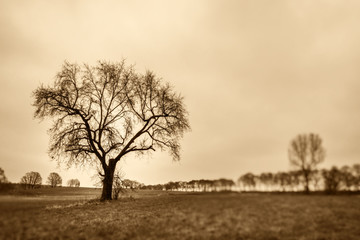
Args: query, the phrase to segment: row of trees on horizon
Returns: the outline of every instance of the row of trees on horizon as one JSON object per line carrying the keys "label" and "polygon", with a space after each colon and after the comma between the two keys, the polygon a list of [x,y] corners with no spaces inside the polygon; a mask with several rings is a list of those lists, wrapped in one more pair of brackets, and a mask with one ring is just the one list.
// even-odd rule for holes
{"label": "row of trees on horizon", "polygon": [[324,191],[330,193],[340,191],[360,191],[360,164],[354,164],[352,167],[346,166],[339,168],[335,166],[329,169],[313,170],[309,174],[308,186],[301,170],[273,173],[269,172],[256,175],[251,173],[247,173],[238,178],[238,187],[243,191],[281,191],[285,192],[300,191],[306,191],[307,187],[311,191]]}
{"label": "row of trees on horizon", "polygon": [[[124,179],[119,175],[115,175],[114,188],[114,196],[118,197],[118,195],[127,189],[137,190],[138,189],[176,191],[218,192],[221,191],[249,191],[253,192],[257,191],[264,192],[297,192],[306,190],[306,181],[300,169],[296,171],[280,172],[275,173],[269,172],[262,173],[257,175],[250,172],[242,175],[235,182],[231,179],[222,178],[214,180],[203,179],[187,181],[171,181],[165,184],[150,185],[146,185],[133,180]],[[330,169],[314,170],[309,175],[309,185],[308,187],[310,191],[324,191],[330,193],[334,193],[338,191],[360,191],[360,164],[355,164],[352,166],[344,166],[340,168],[334,166]],[[21,179],[20,184],[26,189],[38,188],[42,186],[42,180],[41,175],[37,172],[27,172]],[[57,187],[62,185],[62,179],[59,174],[53,172],[49,174],[46,183],[52,187]],[[71,179],[67,181],[67,186],[72,187],[79,187],[81,182],[77,179]],[[0,167],[0,183],[9,183],[2,169]]]}
{"label": "row of trees on horizon", "polygon": [[356,164],[351,167],[345,166],[339,169],[335,166],[330,169],[326,169],[318,170],[317,165],[324,161],[326,153],[322,143],[322,138],[317,134],[311,133],[309,134],[299,134],[289,143],[288,154],[290,163],[296,170],[287,172],[269,173],[264,173],[257,175],[251,173],[247,173],[239,177],[236,183],[230,179],[207,180],[194,180],[187,182],[170,182],[163,185],[147,186],[143,188],[155,189],[195,191],[214,191],[225,190],[256,191],[303,191],[307,193],[313,190],[318,191],[323,190],[330,193],[336,192],[340,190],[349,191],[359,191],[360,186],[360,164]]}
{"label": "row of trees on horizon", "polygon": [[[165,184],[151,185],[146,185],[128,179],[124,179],[121,170],[114,173],[112,187],[112,194],[116,200],[123,190],[130,189],[145,189],[168,190],[193,191],[272,191],[293,192],[304,191],[308,193],[311,191],[323,191],[331,193],[339,191],[360,191],[360,164],[354,164],[352,167],[344,166],[339,169],[335,166],[330,169],[326,169],[318,170],[317,165],[325,160],[325,150],[322,145],[322,140],[319,135],[311,133],[296,136],[290,143],[288,151],[289,155],[289,162],[297,169],[292,171],[273,173],[269,172],[256,175],[250,172],[240,176],[236,182],[230,179],[221,178],[216,180],[198,180],[171,182]],[[20,184],[26,188],[35,188],[41,186],[42,182],[42,178],[38,172],[27,172],[21,179]],[[52,188],[62,184],[62,180],[58,173],[52,172],[48,177],[47,182]],[[76,179],[69,179],[68,186],[80,187],[80,182]],[[104,179],[100,172],[98,186],[104,185]],[[0,179],[6,179],[2,168],[1,173]]]}
{"label": "row of trees on horizon", "polygon": [[[219,191],[270,192],[296,192],[305,191],[306,187],[306,182],[300,169],[295,171],[281,172],[274,173],[270,172],[262,173],[257,175],[249,172],[240,176],[237,181],[223,178],[212,180],[205,179],[186,181],[171,181],[165,184],[149,185],[143,185],[139,187],[142,189],[176,191],[218,192]],[[354,164],[352,167],[346,166],[339,168],[335,166],[330,169],[315,170],[311,172],[309,184],[309,191],[324,191],[330,193],[334,193],[338,191],[360,191],[360,164]]]}
{"label": "row of trees on horizon", "polygon": [[[19,184],[25,189],[30,189],[39,188],[44,185],[42,185],[42,178],[39,172],[31,171],[32,172],[27,172],[20,180]],[[57,187],[62,186],[62,180],[61,176],[57,173],[55,172],[51,172],[53,173],[50,173],[46,181],[47,186],[49,186],[53,188]],[[0,167],[0,184],[11,184],[6,178],[4,170]],[[77,179],[69,179],[67,182],[67,186],[72,187],[80,187],[80,181]]]}

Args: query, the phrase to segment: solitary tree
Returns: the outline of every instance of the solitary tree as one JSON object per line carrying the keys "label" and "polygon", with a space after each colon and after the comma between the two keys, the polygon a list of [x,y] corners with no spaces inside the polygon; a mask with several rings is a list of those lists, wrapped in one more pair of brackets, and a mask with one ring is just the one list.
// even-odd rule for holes
{"label": "solitary tree", "polygon": [[311,174],[318,164],[324,160],[325,155],[325,151],[322,145],[322,139],[316,134],[311,133],[307,135],[305,134],[299,135],[291,141],[290,146],[288,151],[290,163],[298,168],[301,172],[304,179],[304,184],[305,192],[309,194],[309,185],[311,178]]}
{"label": "solitary tree", "polygon": [[80,181],[77,179],[71,179],[67,181],[67,185],[70,187],[79,187],[80,185]]}
{"label": "solitary tree", "polygon": [[50,173],[48,177],[47,182],[50,186],[54,188],[55,187],[62,184],[62,179],[60,175],[57,173],[53,172],[51,173]]}
{"label": "solitary tree", "polygon": [[117,63],[100,62],[94,68],[87,65],[81,66],[65,62],[61,70],[57,75],[53,86],[40,86],[33,93],[35,100],[33,104],[35,108],[35,117],[42,119],[49,117],[54,118],[54,124],[50,130],[51,138],[49,152],[52,158],[60,161],[64,160],[68,165],[77,165],[98,163],[101,167],[100,174],[103,178],[102,200],[112,200],[112,189],[114,173],[117,163],[129,153],[143,153],[149,150],[162,149],[167,149],[176,161],[180,156],[180,141],[184,132],[189,130],[188,114],[183,103],[183,98],[172,90],[168,84],[163,84],[153,73],[148,71],[144,74],[137,74],[132,67],[126,67],[125,62]]}
{"label": "solitary tree", "polygon": [[34,171],[26,173],[21,179],[20,182],[25,188],[33,188],[40,187],[42,183],[42,179],[41,175],[37,172],[32,172]]}

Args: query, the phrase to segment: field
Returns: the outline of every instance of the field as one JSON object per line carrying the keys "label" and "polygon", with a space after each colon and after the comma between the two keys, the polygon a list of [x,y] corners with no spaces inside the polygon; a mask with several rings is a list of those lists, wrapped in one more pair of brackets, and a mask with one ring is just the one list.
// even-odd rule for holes
{"label": "field", "polygon": [[60,188],[56,189],[40,189],[27,196],[0,196],[0,239],[227,239],[264,239],[268,240],[285,239],[323,240],[327,239],[350,240],[360,239],[360,195],[339,195],[335,196],[317,195],[262,194],[220,193],[182,193],[159,191],[145,191],[129,192],[119,200],[110,202],[100,202],[96,200],[91,200],[100,194],[100,190],[81,188]]}

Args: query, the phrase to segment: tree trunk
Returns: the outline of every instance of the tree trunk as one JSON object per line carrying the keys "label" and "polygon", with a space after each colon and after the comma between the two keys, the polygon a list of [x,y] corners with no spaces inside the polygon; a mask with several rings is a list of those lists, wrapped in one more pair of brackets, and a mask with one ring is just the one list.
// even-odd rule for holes
{"label": "tree trunk", "polygon": [[305,179],[305,193],[308,194],[309,194],[310,190],[309,189],[309,180],[310,182],[309,176],[310,178],[308,170],[305,171],[305,177],[304,175]]}
{"label": "tree trunk", "polygon": [[113,181],[116,164],[114,160],[115,159],[110,159],[109,162],[109,164],[105,170],[105,175],[103,181],[103,185],[102,194],[100,199],[101,201],[108,200],[112,200],[112,191]]}

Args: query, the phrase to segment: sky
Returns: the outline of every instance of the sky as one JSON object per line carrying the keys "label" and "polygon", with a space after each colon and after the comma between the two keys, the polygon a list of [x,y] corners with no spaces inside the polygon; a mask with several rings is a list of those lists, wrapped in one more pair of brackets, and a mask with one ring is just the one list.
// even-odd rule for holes
{"label": "sky", "polygon": [[154,184],[180,180],[228,178],[235,180],[241,175],[248,172],[256,173],[286,171],[291,169],[287,151],[290,141],[299,134],[314,132],[323,139],[323,145],[326,150],[326,159],[319,167],[351,165],[360,162],[360,48],[360,2],[335,0],[317,1],[308,0],[296,1],[291,0],[225,1],[200,0],[162,1],[38,1],[0,0],[0,166],[10,182],[18,182],[27,171],[38,171],[45,181],[50,172],[57,172],[63,177],[63,185],[68,179],[78,178],[83,186],[93,186],[94,167],[67,168],[52,161],[48,155],[50,120],[40,121],[33,118],[34,110],[32,92],[42,84],[51,84],[64,61],[95,65],[98,60],[119,61],[125,58],[128,65],[134,64],[137,71],[143,73],[150,69],[165,82],[169,82],[183,97],[188,110],[192,130],[184,135],[182,142],[181,161],[175,163],[168,154],[160,151],[138,158],[134,155],[119,163],[126,177],[147,184]]}

